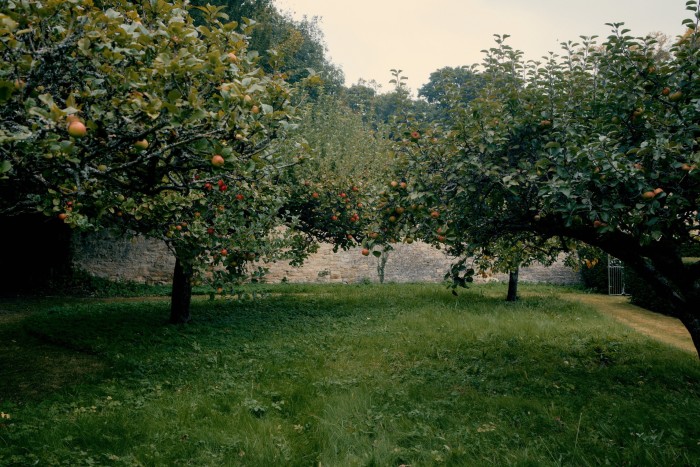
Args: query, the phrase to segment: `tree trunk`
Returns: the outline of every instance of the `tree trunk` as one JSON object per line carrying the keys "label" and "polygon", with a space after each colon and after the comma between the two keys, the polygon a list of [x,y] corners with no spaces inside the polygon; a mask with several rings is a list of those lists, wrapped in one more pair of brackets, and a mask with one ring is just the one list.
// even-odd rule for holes
{"label": "tree trunk", "polygon": [[[700,317],[694,316],[691,312],[680,318],[684,325],[688,331],[692,339],[693,343],[695,347],[697,356],[700,357]],[[696,302],[696,306],[700,309],[700,303]]]}
{"label": "tree trunk", "polygon": [[509,279],[507,296],[506,301],[513,302],[518,299],[517,292],[518,284],[519,268],[515,268],[515,269],[509,272]]}
{"label": "tree trunk", "polygon": [[170,322],[174,324],[180,324],[189,322],[191,318],[190,311],[190,307],[192,291],[192,269],[190,265],[183,262],[180,258],[176,258],[176,260],[173,277],[171,301],[171,307]]}
{"label": "tree trunk", "polygon": [[383,284],[385,279],[385,267],[388,261],[389,251],[383,250],[380,257],[378,259],[377,271],[380,284]]}

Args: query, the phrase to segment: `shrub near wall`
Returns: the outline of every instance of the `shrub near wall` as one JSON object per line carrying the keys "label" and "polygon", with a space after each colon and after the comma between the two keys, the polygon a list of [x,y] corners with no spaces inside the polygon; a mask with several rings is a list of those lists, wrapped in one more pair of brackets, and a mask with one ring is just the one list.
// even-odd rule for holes
{"label": "shrub near wall", "polygon": [[584,266],[581,269],[581,275],[584,286],[594,292],[604,294],[608,294],[608,269],[607,260],[597,262],[591,268]]}

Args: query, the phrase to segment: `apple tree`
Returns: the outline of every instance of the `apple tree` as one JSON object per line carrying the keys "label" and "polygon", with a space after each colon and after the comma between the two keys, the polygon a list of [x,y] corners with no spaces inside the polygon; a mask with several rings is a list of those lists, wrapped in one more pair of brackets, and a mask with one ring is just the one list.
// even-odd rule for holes
{"label": "apple tree", "polygon": [[257,64],[257,54],[247,50],[247,26],[223,21],[218,7],[200,7],[205,23],[196,27],[183,3],[158,0],[136,3],[118,0],[100,9],[87,0],[5,2],[0,15],[0,202],[0,212],[7,214],[30,211],[55,216],[77,229],[115,228],[124,233],[139,234],[165,241],[176,257],[170,321],[188,322],[192,281],[207,280],[216,288],[251,273],[248,263],[262,264],[283,256],[299,261],[308,253],[309,241],[295,230],[296,217],[286,209],[289,194],[280,178],[284,169],[299,163],[304,150],[300,145],[296,154],[277,150],[293,122],[290,89],[281,76],[264,72]]}
{"label": "apple tree", "polygon": [[700,262],[684,260],[683,250],[699,242],[700,162],[700,46],[698,1],[686,2],[694,17],[685,21],[686,32],[675,40],[667,54],[659,54],[655,36],[632,37],[622,24],[611,24],[613,33],[599,45],[593,37],[562,44],[562,54],[551,54],[539,62],[524,62],[520,52],[509,47],[499,35],[495,47],[487,51],[481,69],[485,85],[447,132],[443,144],[431,151],[420,151],[423,134],[408,139],[404,168],[409,188],[403,197],[420,208],[420,215],[400,228],[428,232],[440,226],[448,243],[469,245],[469,249],[486,248],[499,242],[528,237],[538,245],[553,238],[584,243],[621,259],[650,284],[667,303],[667,312],[679,318],[690,332],[696,347],[700,350]]}
{"label": "apple tree", "polygon": [[393,160],[389,156],[390,145],[383,126],[365,121],[360,110],[354,110],[339,96],[318,92],[319,81],[313,75],[304,82],[303,91],[317,96],[312,100],[301,96],[297,111],[301,121],[290,134],[288,140],[306,148],[309,157],[303,163],[288,168],[285,177],[289,193],[287,209],[298,217],[298,229],[314,238],[333,243],[335,247],[345,249],[357,246],[373,220],[377,186],[391,173]]}

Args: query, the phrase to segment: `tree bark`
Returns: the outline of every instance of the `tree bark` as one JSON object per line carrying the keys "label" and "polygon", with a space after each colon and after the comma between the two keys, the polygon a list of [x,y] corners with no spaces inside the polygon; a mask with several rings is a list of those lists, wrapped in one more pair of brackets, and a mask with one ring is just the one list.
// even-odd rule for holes
{"label": "tree bark", "polygon": [[190,265],[183,261],[178,257],[176,260],[173,277],[171,301],[171,307],[170,322],[173,324],[181,324],[189,322],[191,318],[190,309],[192,290],[192,269]]}
{"label": "tree bark", "polygon": [[515,268],[515,269],[509,272],[509,279],[507,296],[506,301],[513,302],[518,300],[517,292],[518,284],[519,268]]}
{"label": "tree bark", "polygon": [[695,300],[691,300],[690,313],[687,313],[680,317],[680,319],[688,331],[695,347],[697,356],[700,357],[700,317],[697,316],[697,310],[700,310],[700,300],[697,295],[694,296]]}

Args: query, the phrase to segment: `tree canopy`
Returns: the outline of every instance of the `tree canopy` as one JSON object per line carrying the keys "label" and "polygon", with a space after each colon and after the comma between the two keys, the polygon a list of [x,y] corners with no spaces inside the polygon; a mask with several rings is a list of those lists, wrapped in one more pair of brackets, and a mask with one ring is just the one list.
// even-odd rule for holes
{"label": "tree canopy", "polygon": [[[523,62],[522,53],[509,47],[505,37],[497,36],[496,46],[487,51],[479,72],[485,84],[466,106],[456,93],[448,99],[452,109],[460,109],[446,129],[444,125],[422,126],[410,121],[404,122],[398,148],[405,158],[396,175],[408,188],[389,191],[388,201],[412,206],[392,228],[400,235],[444,242],[450,252],[462,255],[495,245],[516,245],[523,237],[539,248],[552,238],[565,250],[571,240],[598,247],[623,261],[647,280],[668,303],[668,312],[682,320],[700,348],[700,263],[683,261],[684,247],[698,243],[700,188],[700,115],[698,111],[700,56],[697,3],[691,0],[687,5],[695,17],[686,21],[687,33],[677,39],[666,55],[658,53],[656,36],[634,37],[620,24],[610,24],[614,32],[600,45],[592,38],[562,44],[562,54],[552,54],[542,62]],[[472,267],[452,271],[458,276],[474,274]]]}
{"label": "tree canopy", "polygon": [[246,47],[250,26],[228,21],[217,7],[200,7],[205,23],[196,25],[183,4],[159,0],[138,4],[119,0],[102,9],[82,2],[14,2],[0,14],[0,36],[2,59],[0,66],[0,212],[43,212],[79,229],[111,228],[164,240],[177,257],[173,297],[173,321],[188,321],[192,279],[207,280],[219,288],[231,277],[241,277],[251,273],[246,263],[262,264],[285,256],[300,261],[312,247],[309,236],[295,230],[300,213],[289,211],[289,197],[296,193],[283,183],[285,170],[304,161],[304,146],[282,152],[277,146],[295,124],[290,87],[280,73],[268,73],[259,65],[259,55]]}

